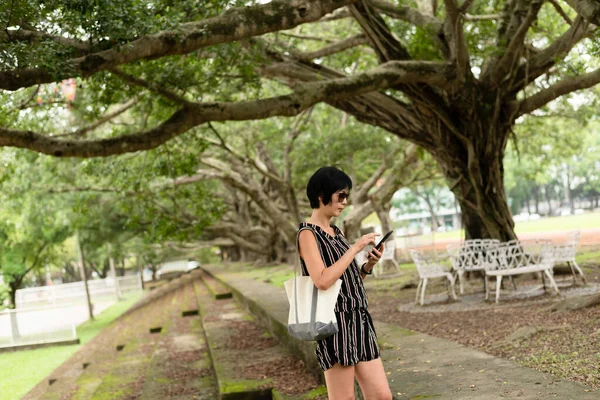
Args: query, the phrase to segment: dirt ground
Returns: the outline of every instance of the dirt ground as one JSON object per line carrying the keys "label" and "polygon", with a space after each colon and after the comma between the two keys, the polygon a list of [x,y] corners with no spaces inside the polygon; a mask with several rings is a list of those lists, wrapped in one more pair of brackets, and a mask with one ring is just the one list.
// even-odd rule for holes
{"label": "dirt ground", "polygon": [[[456,302],[448,300],[443,282],[427,288],[425,307],[414,305],[416,290],[413,284],[403,290],[379,284],[368,284],[369,307],[374,319],[395,324],[434,336],[458,342],[466,346],[484,351],[490,354],[509,359],[526,366],[550,373],[560,378],[581,382],[593,388],[600,388],[600,306],[575,311],[551,312],[548,307],[561,300],[549,292],[545,295],[543,290],[531,291],[535,296],[510,297],[511,287],[503,291],[499,306],[484,301],[482,280],[474,279],[466,286],[465,294]],[[589,286],[572,286],[571,276],[557,277],[563,297],[589,293],[600,289],[600,265],[587,265],[585,271]],[[540,286],[540,282],[527,278],[517,279],[517,287],[522,288]]]}

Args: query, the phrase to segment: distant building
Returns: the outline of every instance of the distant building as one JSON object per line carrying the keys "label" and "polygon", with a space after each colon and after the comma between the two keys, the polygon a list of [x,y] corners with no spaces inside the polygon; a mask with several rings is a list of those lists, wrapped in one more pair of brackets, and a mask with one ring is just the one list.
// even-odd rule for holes
{"label": "distant building", "polygon": [[[420,234],[426,234],[431,232],[432,228],[431,214],[428,212],[421,212],[406,214],[400,213],[398,209],[391,208],[391,219],[396,223],[401,222],[401,226],[396,229],[396,236],[402,236]],[[461,228],[461,213],[455,209],[442,209],[437,212],[438,224],[439,226],[438,231],[447,231],[459,229]]]}

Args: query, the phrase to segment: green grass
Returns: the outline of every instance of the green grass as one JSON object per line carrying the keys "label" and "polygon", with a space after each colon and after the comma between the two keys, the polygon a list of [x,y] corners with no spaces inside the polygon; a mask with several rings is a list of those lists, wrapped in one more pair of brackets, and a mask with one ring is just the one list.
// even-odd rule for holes
{"label": "green grass", "polygon": [[[596,228],[600,227],[600,212],[595,212],[569,216],[545,218],[535,221],[519,222],[515,224],[515,230],[517,234],[522,233],[526,233],[550,231],[565,231],[590,228]],[[454,230],[454,231],[434,233],[435,240],[460,239],[464,236],[464,230]],[[422,236],[430,240],[432,234]]]}
{"label": "green grass", "polygon": [[600,262],[600,251],[589,251],[591,252],[586,252],[577,254],[576,257],[576,261],[578,265],[583,266],[590,264],[599,264]]}
{"label": "green grass", "polygon": [[89,321],[78,326],[77,331],[81,345],[60,346],[4,353],[0,354],[0,400],[12,400],[19,399],[81,348],[81,346],[89,342],[109,324],[133,305],[139,299],[140,295],[133,295],[115,304],[96,317],[95,321]]}

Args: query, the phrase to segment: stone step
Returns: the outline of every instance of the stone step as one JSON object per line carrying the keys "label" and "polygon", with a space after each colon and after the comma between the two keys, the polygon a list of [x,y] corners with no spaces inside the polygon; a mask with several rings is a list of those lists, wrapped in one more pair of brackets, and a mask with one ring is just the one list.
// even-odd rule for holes
{"label": "stone step", "polygon": [[[91,398],[103,379],[93,377],[102,376],[108,372],[108,366],[116,360],[118,356],[132,348],[127,349],[136,326],[136,321],[139,321],[139,313],[156,314],[163,303],[169,303],[174,292],[167,296],[164,296],[155,302],[148,303],[138,308],[138,314],[132,313],[122,316],[111,324],[99,335],[83,347],[65,363],[50,374],[48,379],[39,384],[23,398],[28,400],[39,399],[62,399],[65,393],[74,393],[72,399],[79,399]],[[49,378],[56,380],[51,386],[43,387]],[[121,350],[117,350],[119,346],[123,346]]]}
{"label": "stone step", "polygon": [[197,304],[193,284],[190,280],[181,290],[181,303],[179,307],[172,307],[170,316],[171,322],[169,329],[161,338],[153,354],[141,392],[141,399],[187,399],[214,400],[216,396],[216,379],[211,365],[202,324],[199,317],[186,318],[181,315],[182,310],[187,310],[194,306],[197,310]]}
{"label": "stone step", "polygon": [[197,274],[202,280],[209,291],[214,298],[218,300],[231,298],[232,296],[231,290],[216,279],[210,274],[205,270],[201,268]]}
{"label": "stone step", "polygon": [[[99,398],[122,399],[137,396],[143,386],[147,374],[151,365],[152,357],[160,343],[162,335],[168,332],[170,324],[168,320],[170,307],[176,303],[181,296],[178,290],[171,290],[158,297],[146,307],[138,309],[136,313],[130,314],[130,318],[121,328],[116,341],[124,347],[118,352],[116,346],[112,346],[103,354],[99,348],[94,359],[90,360],[90,364],[76,381],[75,392],[70,400],[87,400]],[[151,334],[148,327],[161,325],[164,331],[159,334]]]}
{"label": "stone step", "polygon": [[[289,378],[283,380],[279,377],[273,378],[268,371],[273,368],[294,368],[298,360],[252,318],[234,298],[216,300],[203,281],[195,281],[195,287],[201,316],[212,362],[216,375],[219,393],[217,398],[222,400],[245,399],[249,400],[278,399],[302,399],[319,384],[317,380],[303,393],[293,393],[289,386]],[[311,378],[301,366],[297,372],[293,371],[292,375],[305,373],[309,380]]]}

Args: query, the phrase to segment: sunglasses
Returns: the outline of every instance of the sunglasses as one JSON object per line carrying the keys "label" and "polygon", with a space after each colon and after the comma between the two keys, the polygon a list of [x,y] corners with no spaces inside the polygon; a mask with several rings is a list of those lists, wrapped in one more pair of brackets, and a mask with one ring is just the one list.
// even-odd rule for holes
{"label": "sunglasses", "polygon": [[348,200],[350,194],[346,192],[338,192],[337,194],[338,198],[338,202],[343,202],[344,200]]}

